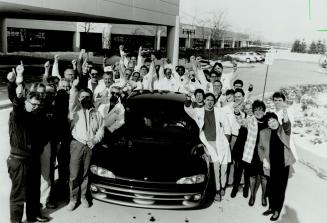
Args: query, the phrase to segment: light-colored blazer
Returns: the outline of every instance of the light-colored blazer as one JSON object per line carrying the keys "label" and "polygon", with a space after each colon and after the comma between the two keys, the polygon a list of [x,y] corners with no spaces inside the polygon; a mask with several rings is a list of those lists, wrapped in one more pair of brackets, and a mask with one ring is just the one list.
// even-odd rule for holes
{"label": "light-colored blazer", "polygon": [[195,120],[200,130],[200,134],[199,137],[202,142],[206,148],[206,153],[210,155],[212,162],[218,162],[221,164],[228,164],[231,160],[231,155],[229,143],[225,135],[231,135],[231,128],[228,120],[221,108],[214,107],[214,111],[216,124],[216,148],[212,147],[207,140],[203,131],[205,110],[204,107],[200,108],[192,108],[192,106],[188,107],[184,106],[185,111],[191,118]]}

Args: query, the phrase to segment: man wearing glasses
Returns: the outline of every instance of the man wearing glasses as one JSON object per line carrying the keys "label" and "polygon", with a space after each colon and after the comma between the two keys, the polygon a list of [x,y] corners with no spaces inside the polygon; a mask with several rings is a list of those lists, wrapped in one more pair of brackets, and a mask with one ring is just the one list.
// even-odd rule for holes
{"label": "man wearing glasses", "polygon": [[26,216],[28,222],[46,222],[50,219],[41,215],[39,207],[40,199],[40,153],[45,144],[46,133],[44,123],[40,115],[39,110],[41,99],[39,94],[35,92],[29,92],[25,99],[24,94],[23,79],[22,75],[24,70],[23,64],[17,66],[16,70],[17,74],[17,79],[15,71],[9,73],[7,77],[9,81],[8,88],[8,95],[13,104],[13,109],[10,114],[9,121],[10,154],[7,160],[8,171],[12,184],[10,195],[10,222],[22,222],[24,207],[24,203],[26,203]]}
{"label": "man wearing glasses", "polygon": [[98,71],[94,68],[92,68],[90,72],[90,78],[88,82],[88,87],[93,93],[96,88],[98,84],[99,80],[99,76]]}

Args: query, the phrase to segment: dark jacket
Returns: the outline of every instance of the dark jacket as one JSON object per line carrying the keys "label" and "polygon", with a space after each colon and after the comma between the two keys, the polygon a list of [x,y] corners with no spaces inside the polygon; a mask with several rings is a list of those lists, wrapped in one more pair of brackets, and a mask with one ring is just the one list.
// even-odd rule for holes
{"label": "dark jacket", "polygon": [[71,138],[70,124],[68,119],[69,111],[68,106],[69,108],[69,94],[64,90],[59,90],[57,93],[55,100],[54,108],[55,120],[54,133],[57,137],[58,141],[63,141],[63,140]]}
{"label": "dark jacket", "polygon": [[[25,110],[25,98],[20,98],[14,97],[10,98],[13,104],[13,109],[10,114],[9,119],[9,138],[11,149],[11,154],[27,158],[32,155],[41,153],[46,143],[47,139],[46,123],[45,119],[46,118],[39,114],[34,114]],[[7,86],[10,93],[8,94],[13,95],[13,90],[15,93],[16,85],[17,84],[11,83]]]}

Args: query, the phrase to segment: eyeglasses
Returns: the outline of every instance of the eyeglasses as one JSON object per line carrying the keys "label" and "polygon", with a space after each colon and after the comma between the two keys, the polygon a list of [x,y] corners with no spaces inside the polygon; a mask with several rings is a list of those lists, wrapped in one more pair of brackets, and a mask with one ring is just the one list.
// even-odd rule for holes
{"label": "eyeglasses", "polygon": [[97,77],[98,75],[98,73],[91,73],[90,75],[93,77]]}

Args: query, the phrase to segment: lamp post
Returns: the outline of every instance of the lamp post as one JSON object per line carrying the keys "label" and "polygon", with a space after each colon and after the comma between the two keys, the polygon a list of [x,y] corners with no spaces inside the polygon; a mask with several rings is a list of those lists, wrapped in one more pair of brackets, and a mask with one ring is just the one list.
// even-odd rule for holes
{"label": "lamp post", "polygon": [[[210,37],[209,35],[210,43],[212,40],[212,38],[214,42],[216,38],[215,39],[216,26],[216,24],[211,30]],[[209,54],[208,57],[210,61],[211,51],[211,43],[210,44],[210,45],[208,53]]]}
{"label": "lamp post", "polygon": [[188,40],[186,48],[190,48],[191,46],[191,35],[195,35],[195,33],[196,27],[192,25],[188,25],[186,24],[182,26],[182,32],[183,34],[187,34],[187,42]]}

